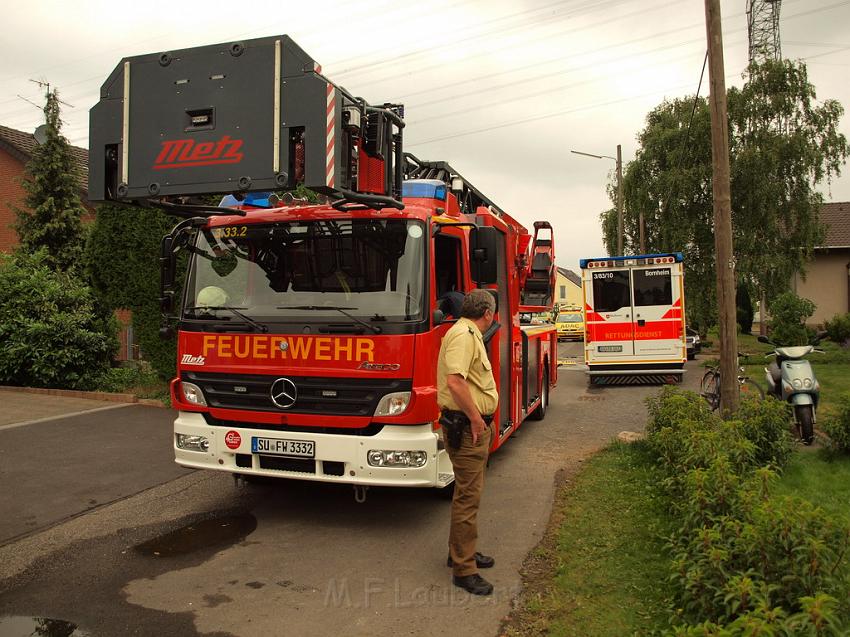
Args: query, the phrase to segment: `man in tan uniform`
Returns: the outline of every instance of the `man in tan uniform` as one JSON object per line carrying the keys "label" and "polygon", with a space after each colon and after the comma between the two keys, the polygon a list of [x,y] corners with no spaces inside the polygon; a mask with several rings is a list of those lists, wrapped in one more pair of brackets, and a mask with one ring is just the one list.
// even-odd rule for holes
{"label": "man in tan uniform", "polygon": [[[493,322],[496,302],[490,293],[480,288],[469,293],[463,300],[460,319],[447,332],[442,342],[437,368],[438,402],[441,409],[444,438],[455,473],[455,489],[452,505],[448,564],[453,567],[453,581],[455,585],[477,595],[489,595],[494,588],[478,574],[478,569],[492,567],[495,559],[476,552],[477,528],[477,517],[484,480],[484,471],[493,435],[490,422],[498,404],[498,393],[482,335]],[[452,431],[462,434],[456,436],[451,435]]]}

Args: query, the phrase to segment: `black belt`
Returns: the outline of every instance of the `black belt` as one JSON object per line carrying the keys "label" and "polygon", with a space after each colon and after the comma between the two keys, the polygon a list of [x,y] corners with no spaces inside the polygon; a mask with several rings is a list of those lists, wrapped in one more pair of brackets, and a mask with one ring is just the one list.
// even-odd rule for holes
{"label": "black belt", "polygon": [[[446,416],[457,422],[465,422],[468,426],[471,422],[465,412],[457,410],[441,409],[442,416]],[[484,421],[489,426],[492,422],[494,417],[491,413],[490,415],[480,415]]]}

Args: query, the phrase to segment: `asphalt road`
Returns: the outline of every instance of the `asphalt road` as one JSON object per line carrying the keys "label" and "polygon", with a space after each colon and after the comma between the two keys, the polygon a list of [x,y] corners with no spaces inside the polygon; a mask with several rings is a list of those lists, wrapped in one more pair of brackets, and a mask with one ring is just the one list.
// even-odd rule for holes
{"label": "asphalt road", "polygon": [[[185,474],[185,470],[178,467],[168,453],[172,434],[173,411],[138,405],[113,405],[87,400],[74,402],[66,408],[79,415],[60,418],[44,418],[8,423],[0,428],[0,484],[6,485],[0,492],[0,544],[94,508],[132,495]],[[35,403],[33,412],[40,403],[50,403],[51,396],[3,393],[6,401]]]}
{"label": "asphalt road", "polygon": [[[372,489],[365,504],[355,504],[351,487],[286,481],[237,487],[226,473],[182,472],[171,467],[171,447],[164,442],[143,455],[129,454],[117,465],[99,469],[104,454],[88,454],[87,479],[63,468],[62,454],[54,458],[55,486],[77,477],[104,498],[111,494],[115,502],[0,546],[0,637],[17,637],[33,617],[67,621],[88,637],[123,635],[213,635],[262,636],[455,634],[494,635],[521,585],[519,569],[525,556],[541,538],[550,514],[556,471],[576,472],[584,458],[624,430],[641,431],[646,417],[642,400],[657,387],[588,388],[580,363],[581,343],[560,345],[563,365],[545,421],[525,423],[511,440],[491,458],[480,516],[480,549],[496,556],[497,565],[485,574],[496,586],[494,596],[476,599],[453,587],[445,564],[449,503],[430,490]],[[81,423],[76,435],[64,437],[67,455],[73,456],[75,442],[88,447],[105,428]],[[142,422],[121,428],[112,449],[124,453],[139,439]],[[134,476],[118,482],[139,484],[135,496],[106,488],[112,474],[126,471]],[[40,505],[11,497],[1,504],[29,515]],[[10,432],[29,429],[0,430],[0,446],[6,451]],[[699,382],[699,371],[691,371],[684,383],[693,389]],[[77,499],[78,514],[85,509],[84,499]],[[47,438],[62,425],[43,430]],[[26,436],[15,444],[31,448]],[[161,434],[165,424],[148,424]],[[130,415],[126,408],[112,414]]]}

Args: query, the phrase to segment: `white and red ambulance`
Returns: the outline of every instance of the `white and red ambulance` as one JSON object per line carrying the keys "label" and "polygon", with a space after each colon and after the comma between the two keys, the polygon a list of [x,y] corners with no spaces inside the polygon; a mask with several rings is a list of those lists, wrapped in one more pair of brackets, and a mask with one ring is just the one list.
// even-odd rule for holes
{"label": "white and red ambulance", "polygon": [[585,359],[591,384],[675,383],[681,381],[686,359],[683,258],[681,253],[607,257],[580,260],[585,313]]}

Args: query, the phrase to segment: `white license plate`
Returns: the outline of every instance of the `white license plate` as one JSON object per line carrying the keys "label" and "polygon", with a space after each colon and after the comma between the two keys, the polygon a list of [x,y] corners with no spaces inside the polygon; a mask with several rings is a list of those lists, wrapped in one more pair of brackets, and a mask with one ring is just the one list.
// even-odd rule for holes
{"label": "white license plate", "polygon": [[315,457],[315,441],[301,441],[269,438],[251,437],[251,448],[253,453],[275,455],[312,458]]}
{"label": "white license plate", "polygon": [[599,352],[622,352],[623,350],[622,345],[611,345],[609,346],[601,345],[597,347]]}

